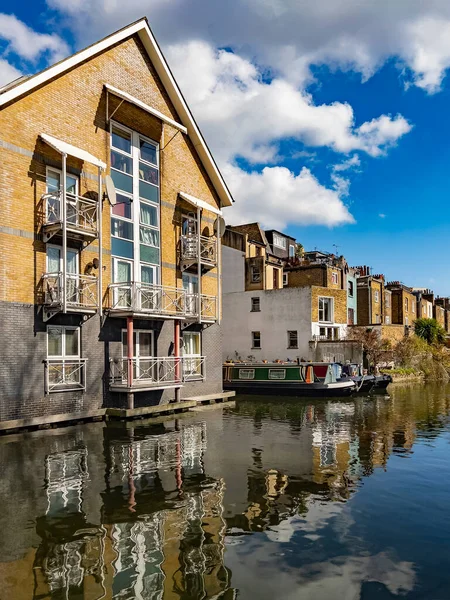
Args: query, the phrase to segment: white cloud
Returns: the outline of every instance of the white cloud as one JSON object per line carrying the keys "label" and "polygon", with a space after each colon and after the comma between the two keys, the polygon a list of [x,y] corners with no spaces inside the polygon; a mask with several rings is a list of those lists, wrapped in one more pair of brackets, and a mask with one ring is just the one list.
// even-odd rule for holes
{"label": "white cloud", "polygon": [[333,166],[333,171],[338,172],[344,171],[353,170],[357,169],[361,164],[360,157],[356,154],[355,154],[349,158],[341,163],[337,164]]}
{"label": "white cloud", "polygon": [[384,219],[386,216],[387,215],[383,213],[379,213],[378,217],[379,215],[379,219],[380,218]]}
{"label": "white cloud", "polygon": [[[395,57],[413,72],[412,83],[432,93],[438,90],[446,70],[450,65],[450,3],[446,0],[409,0],[406,11],[405,3],[388,0],[365,2],[358,0],[316,0],[312,2],[300,2],[296,0],[229,0],[222,3],[200,0],[194,3],[188,0],[128,0],[126,18],[128,22],[147,14],[158,38],[164,47],[174,43],[181,44],[193,39],[201,39],[218,47],[233,47],[240,55],[257,60],[296,85],[303,85],[312,79],[310,69],[311,65],[328,65],[333,69],[352,70],[361,74],[363,80],[368,79],[389,57]],[[71,17],[67,24],[76,31],[81,43],[86,44],[124,25],[123,5],[117,0],[47,0],[48,5]]]}
{"label": "white cloud", "polygon": [[0,87],[20,77],[21,72],[14,67],[6,61],[0,58]]}
{"label": "white cloud", "polygon": [[355,128],[353,108],[348,104],[339,102],[316,105],[311,95],[297,88],[285,79],[275,78],[268,82],[263,82],[261,72],[248,60],[228,51],[217,51],[210,45],[201,41],[192,41],[184,45],[170,46],[165,53],[182,89],[195,114],[199,115],[202,128],[219,161],[223,162],[239,155],[254,163],[277,162],[277,141],[286,138],[295,139],[309,146],[326,146],[344,154],[358,149],[374,156],[382,154],[411,129],[411,125],[400,114],[395,117],[383,115]]}
{"label": "white cloud", "polygon": [[66,56],[69,52],[68,46],[57,34],[42,34],[35,31],[14,16],[2,13],[0,13],[0,37],[10,43],[9,44],[6,51],[7,54],[11,52],[16,54],[22,58],[29,61],[35,61],[44,53],[48,53],[51,62],[55,62]]}
{"label": "white cloud", "polygon": [[237,201],[235,205],[226,211],[225,218],[231,224],[237,224],[257,219],[264,228],[284,229],[288,223],[299,225],[323,224],[329,227],[349,223],[354,223],[354,219],[344,203],[339,189],[329,189],[320,184],[308,168],[303,167],[299,174],[295,175],[285,167],[266,167],[260,172],[246,172],[228,163],[223,169],[223,173]]}

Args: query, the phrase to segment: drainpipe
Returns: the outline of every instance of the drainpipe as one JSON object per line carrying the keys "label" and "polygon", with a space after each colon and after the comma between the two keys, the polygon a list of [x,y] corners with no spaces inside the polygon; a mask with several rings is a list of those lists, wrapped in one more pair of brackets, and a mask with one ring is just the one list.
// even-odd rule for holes
{"label": "drainpipe", "polygon": [[373,324],[372,323],[372,290],[371,281],[369,278],[368,283],[368,290],[369,310],[369,325]]}
{"label": "drainpipe", "polygon": [[66,202],[66,182],[67,154],[62,153],[62,196],[60,209],[62,222],[63,244],[62,269],[62,281],[63,313],[66,313],[67,305],[66,285],[67,267],[67,235]]}
{"label": "drainpipe", "polygon": [[102,278],[103,271],[102,248],[102,208],[103,204],[102,197],[102,170],[100,166],[98,169],[98,212],[97,216],[98,222],[98,229],[99,239],[98,243],[99,251],[99,264],[98,287],[98,312],[101,318],[102,314]]}
{"label": "drainpipe", "polygon": [[128,394],[127,392],[128,409],[134,409],[134,394],[131,390],[133,383],[133,336],[133,317],[128,315],[127,320],[127,380]]}
{"label": "drainpipe", "polygon": [[[180,321],[175,319],[174,324],[174,346],[175,368],[175,378],[177,384],[181,384],[181,372],[180,349],[180,338],[181,334]],[[175,401],[180,403],[180,387],[175,387]]]}

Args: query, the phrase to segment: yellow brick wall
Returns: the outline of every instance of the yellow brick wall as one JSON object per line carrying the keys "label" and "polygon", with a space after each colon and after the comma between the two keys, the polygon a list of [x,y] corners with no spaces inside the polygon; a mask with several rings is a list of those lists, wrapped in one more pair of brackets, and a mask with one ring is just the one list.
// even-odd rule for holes
{"label": "yellow brick wall", "polygon": [[318,322],[319,318],[318,311],[318,303],[319,296],[330,297],[334,298],[334,323],[347,324],[347,295],[346,290],[333,289],[324,287],[313,286],[311,289],[311,301],[312,305],[311,310],[311,318],[312,322]]}
{"label": "yellow brick wall", "polygon": [[[103,85],[108,83],[132,95],[171,118],[180,121],[138,38],[132,37],[84,63],[3,109],[0,113],[0,139],[32,153],[33,157],[5,148],[1,148],[0,175],[0,203],[1,225],[28,232],[29,238],[8,234],[1,234],[2,260],[0,264],[2,283],[2,296],[4,300],[32,303],[36,301],[36,292],[40,278],[45,269],[45,245],[30,238],[39,233],[41,222],[39,214],[40,198],[45,192],[45,162],[53,161],[60,166],[61,156],[40,140],[39,133],[47,133],[86,150],[107,163],[109,173],[109,128],[106,124],[106,96]],[[180,233],[181,210],[192,210],[191,206],[177,200],[178,192],[183,191],[199,198],[214,206],[218,206],[218,199],[190,140],[171,126],[162,124],[156,118],[125,102],[114,115],[114,119],[166,146],[161,153],[161,261],[174,266],[177,262],[177,244]],[[110,249],[110,206],[104,201],[102,222],[105,271],[103,275],[104,293],[111,280],[112,261],[108,253]],[[97,191],[97,182],[85,175],[96,177],[98,169],[69,156],[68,167],[83,171],[80,180],[80,192]],[[162,266],[162,284],[181,287],[181,272]],[[203,292],[217,295],[217,277],[203,276]],[[95,256],[96,242],[81,254],[81,268]],[[212,233],[213,213],[205,211],[201,231],[207,226]],[[109,99],[110,114],[118,105],[119,101],[110,94]],[[209,273],[217,276],[217,268]]]}
{"label": "yellow brick wall", "polygon": [[307,268],[303,268],[290,270],[286,270],[288,273],[288,287],[300,287],[316,285],[317,286],[323,286],[327,278],[323,268],[321,267],[309,267]]}

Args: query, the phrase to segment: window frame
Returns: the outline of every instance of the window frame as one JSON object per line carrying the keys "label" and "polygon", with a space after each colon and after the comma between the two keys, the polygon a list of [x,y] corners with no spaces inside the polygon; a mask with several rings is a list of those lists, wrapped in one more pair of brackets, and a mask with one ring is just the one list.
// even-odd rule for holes
{"label": "window frame", "polygon": [[[333,303],[334,297],[320,296],[318,298],[318,322],[321,323],[333,323],[334,321],[334,301]],[[329,302],[330,310],[330,318],[329,320],[321,319],[320,316],[321,311],[320,304],[322,300],[326,300]]]}
{"label": "window frame", "polygon": [[339,281],[338,272],[336,271],[332,271],[332,284],[338,285]]}
{"label": "window frame", "polygon": [[283,288],[288,286],[289,282],[289,278],[288,277],[289,273],[287,272],[283,272]]}
{"label": "window frame", "polygon": [[[260,349],[262,348],[262,344],[261,331],[252,331],[251,334],[251,341],[252,343],[251,348],[254,349]],[[255,334],[258,334],[259,340],[259,346],[257,345],[255,345]]]}
{"label": "window frame", "polygon": [[375,303],[379,303],[379,290],[374,290],[374,301]]}
{"label": "window frame", "polygon": [[354,281],[352,280],[348,280],[348,296],[352,298],[354,297]]}
{"label": "window frame", "polygon": [[[298,330],[288,330],[287,333],[288,341],[287,345],[287,349],[298,349]],[[295,341],[294,344],[291,340],[291,339],[292,334],[295,334]]]}
{"label": "window frame", "polygon": [[280,234],[274,232],[273,235],[273,246],[281,249],[286,250],[287,248],[287,238],[283,236]]}
{"label": "window frame", "polygon": [[[277,380],[281,381],[286,379],[286,369],[277,368],[273,368],[268,370],[268,379],[271,380]],[[282,377],[275,376],[274,378],[273,374],[277,373],[282,374]]]}
{"label": "window frame", "polygon": [[[251,283],[261,283],[261,272],[260,268],[254,265],[251,265],[250,270],[251,268]],[[257,271],[257,273],[255,276],[255,271]]]}
{"label": "window frame", "polygon": [[[255,369],[239,368],[238,377],[238,379],[247,380],[254,380],[255,376]],[[252,376],[245,377],[247,376],[242,376],[243,373],[247,373],[248,374]]]}
{"label": "window frame", "polygon": [[[46,356],[48,361],[81,360],[81,353],[80,334],[81,328],[76,326],[56,325],[47,325],[46,330]],[[49,355],[49,329],[59,329],[63,331],[63,334],[61,343],[62,355]],[[75,355],[66,355],[66,346],[65,342],[66,330],[77,331],[77,343],[78,353]]]}
{"label": "window frame", "polygon": [[[260,297],[251,297],[251,311],[249,312],[261,312],[261,301]],[[256,306],[257,304],[257,308]]]}

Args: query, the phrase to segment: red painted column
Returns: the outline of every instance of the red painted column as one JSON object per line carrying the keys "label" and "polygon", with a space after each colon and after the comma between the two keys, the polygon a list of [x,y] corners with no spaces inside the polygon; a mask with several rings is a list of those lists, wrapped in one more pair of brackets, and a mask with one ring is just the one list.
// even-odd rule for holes
{"label": "red painted column", "polygon": [[[127,319],[127,382],[128,388],[131,388],[133,383],[133,346],[134,348],[133,340],[133,317],[129,316]],[[128,392],[128,408],[133,410],[134,406],[134,395],[132,392]]]}
{"label": "red painted column", "polygon": [[[175,368],[175,377],[177,383],[181,384],[181,372],[180,349],[180,343],[181,329],[179,320],[174,320],[174,346]],[[180,400],[180,389],[178,386],[175,390],[175,399],[178,403]]]}

